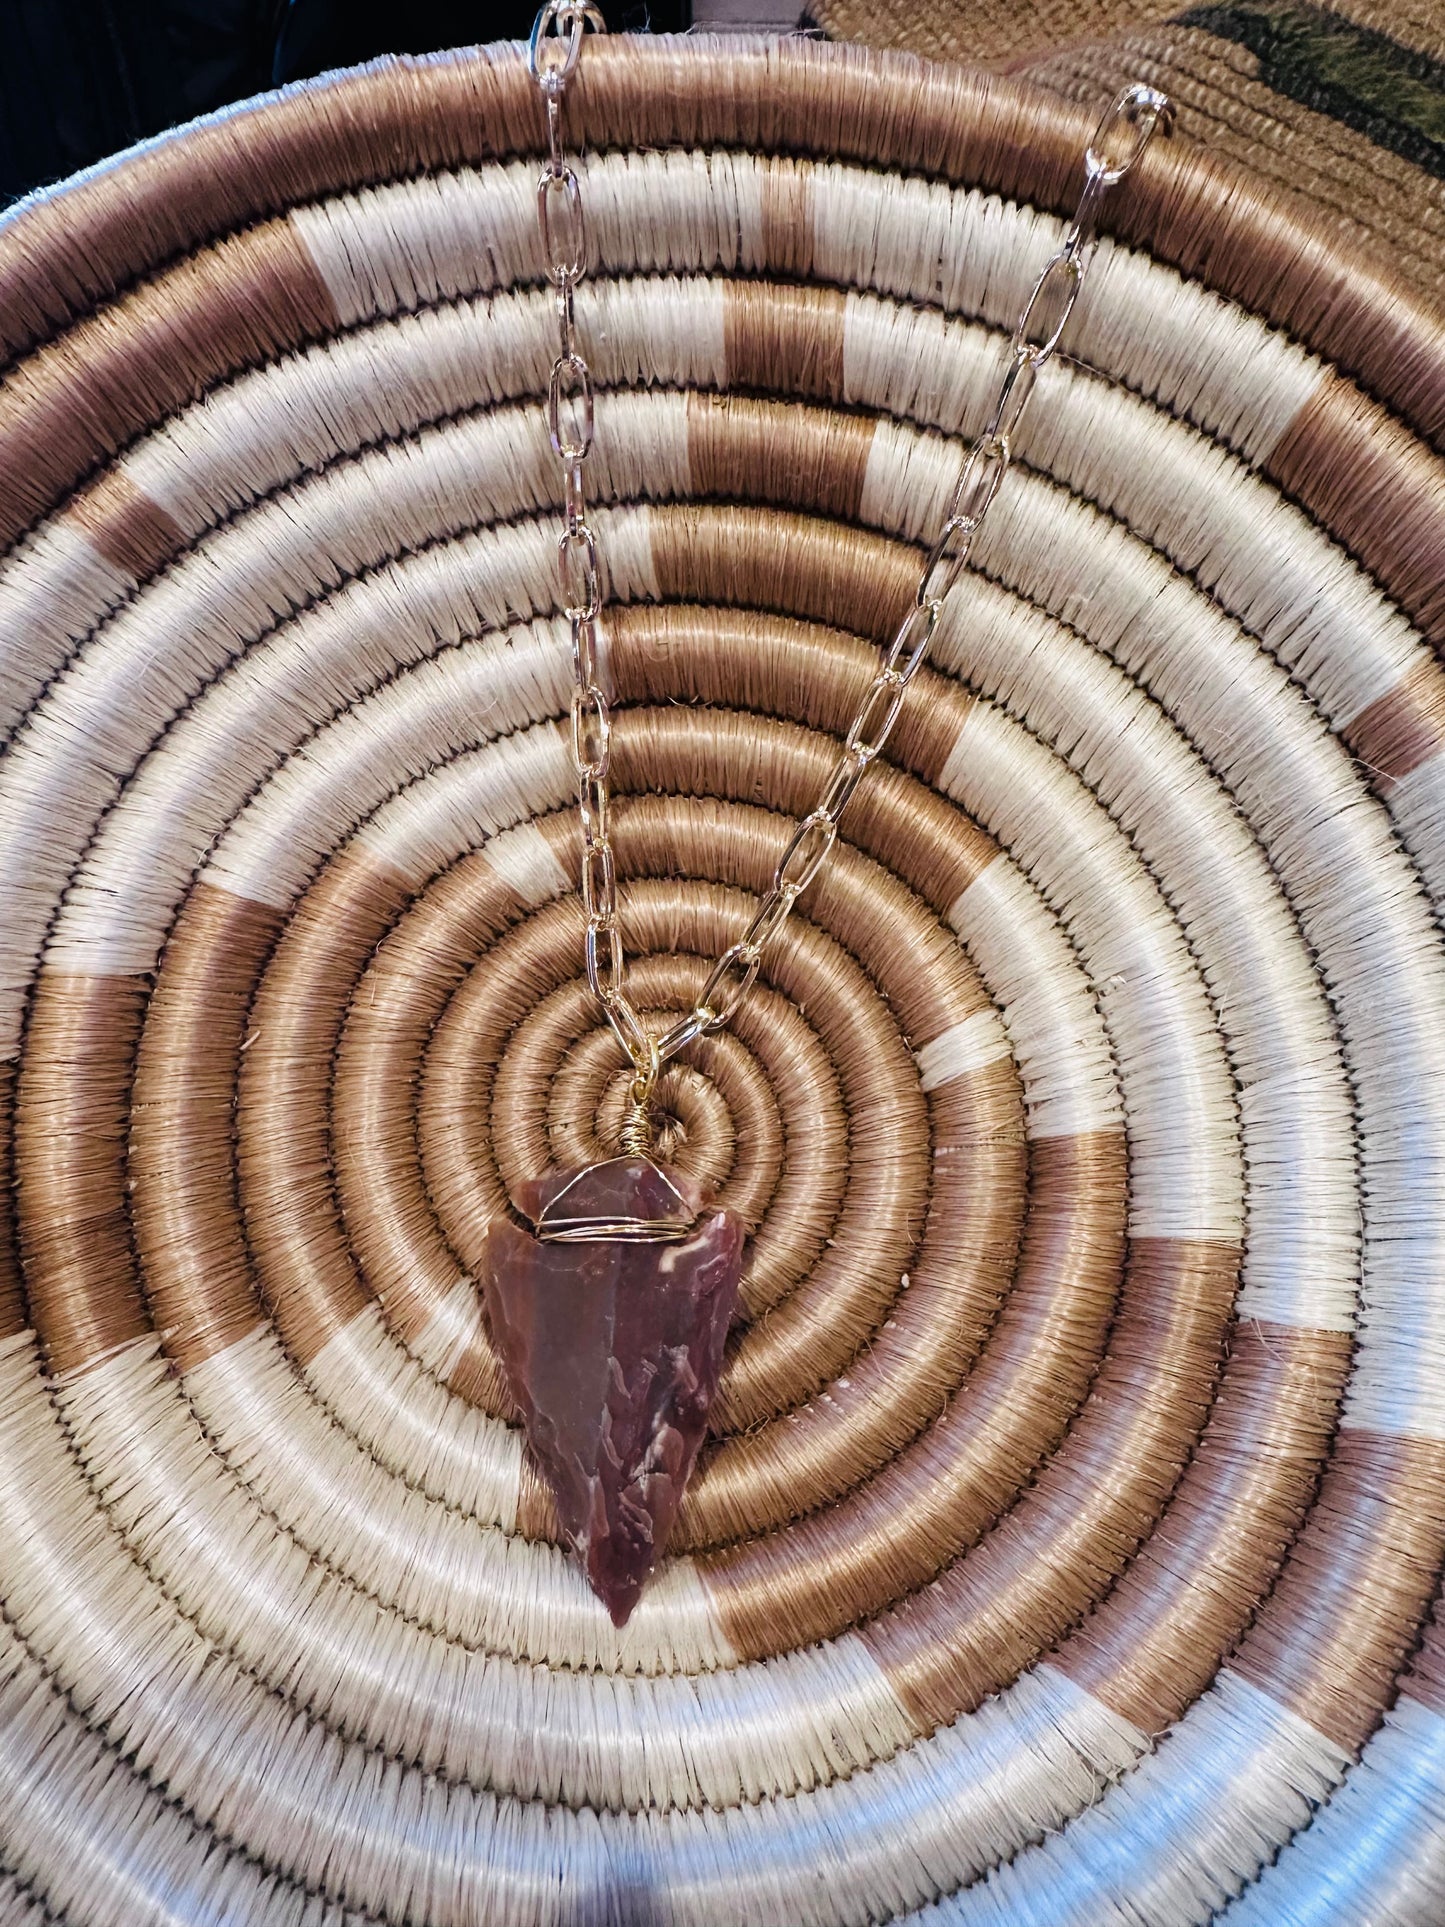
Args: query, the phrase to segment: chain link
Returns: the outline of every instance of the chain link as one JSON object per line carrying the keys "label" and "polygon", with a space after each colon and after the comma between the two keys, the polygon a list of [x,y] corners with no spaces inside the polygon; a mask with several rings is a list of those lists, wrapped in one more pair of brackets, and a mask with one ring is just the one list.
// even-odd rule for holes
{"label": "chain link", "polygon": [[657,1073],[657,1047],[627,994],[625,953],[618,917],[615,853],[610,839],[608,779],[611,750],[611,714],[599,677],[597,621],[602,605],[602,568],[596,533],[588,522],[585,477],[596,429],[592,372],[578,342],[574,309],[574,292],[588,271],[588,235],[581,180],[565,149],[562,108],[588,31],[606,31],[599,11],[576,0],[549,0],[537,15],[529,46],[529,67],[543,98],[549,149],[536,186],[537,217],[545,273],[554,290],[559,343],[549,376],[545,412],[550,445],[562,468],[564,527],[556,545],[563,603],[570,625],[573,677],[570,742],[577,777],[581,849],[580,886],[586,925],[584,952],[587,978],[637,1076],[649,1088]]}
{"label": "chain link", "polygon": [[1005,479],[1012,457],[1012,441],[1029,407],[1039,371],[1057,351],[1088,272],[1102,198],[1138,161],[1155,131],[1172,120],[1172,105],[1162,93],[1139,83],[1123,91],[1104,114],[1085,153],[1085,183],[1063,242],[1039,272],[1010,337],[1007,363],[982,431],[964,458],[943,524],[925,559],[916,589],[853,719],[818,803],[793,830],[746,930],[716,961],[693,1009],[658,1036],[651,1035],[628,995],[607,805],[612,717],[598,675],[596,620],[603,602],[597,535],[587,521],[583,471],[595,439],[592,375],[575,335],[572,294],[587,272],[587,231],[581,181],[564,148],[561,111],[588,30],[606,31],[597,8],[571,0],[547,0],[533,27],[528,59],[547,112],[548,153],[537,187],[538,222],[545,270],[556,291],[559,344],[547,387],[546,418],[550,443],[563,468],[565,528],[558,542],[559,572],[572,641],[571,745],[578,781],[586,971],[589,984],[634,1069],[633,1098],[645,1105],[662,1065],[693,1041],[727,1025],[752,987],[766,952],[835,847],[841,818],[867,771],[884,751],[915,676],[926,660],[944,601],[964,572],[972,543]]}

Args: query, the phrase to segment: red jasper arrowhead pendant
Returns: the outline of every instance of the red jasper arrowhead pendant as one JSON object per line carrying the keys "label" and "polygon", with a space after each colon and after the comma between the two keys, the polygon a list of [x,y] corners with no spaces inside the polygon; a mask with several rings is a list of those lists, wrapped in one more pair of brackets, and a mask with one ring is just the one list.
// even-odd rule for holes
{"label": "red jasper arrowhead pendant", "polygon": [[563,1529],[589,1581],[619,1627],[626,1623],[667,1541],[702,1440],[719,1377],[741,1266],[744,1225],[730,1210],[702,1211],[699,1186],[639,1153],[545,1178],[523,1187],[519,1202],[536,1227],[535,1236],[502,1219],[488,1230],[484,1295],[490,1329],[535,1458],[554,1493]]}

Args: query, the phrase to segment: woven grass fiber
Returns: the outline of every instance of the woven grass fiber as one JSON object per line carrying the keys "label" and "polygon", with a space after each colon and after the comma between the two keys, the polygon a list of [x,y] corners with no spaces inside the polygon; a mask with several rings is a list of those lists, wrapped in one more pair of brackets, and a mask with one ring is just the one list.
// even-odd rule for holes
{"label": "woven grass fiber", "polygon": [[[1081,305],[888,753],[732,1031],[691,1049],[662,1087],[679,1165],[705,1175],[751,1227],[739,1329],[673,1557],[620,1635],[567,1561],[505,1405],[473,1284],[484,1227],[527,1175],[596,1152],[623,1100],[623,1067],[582,986],[556,473],[541,412],[554,332],[533,223],[542,114],[516,47],[330,78],[195,127],[30,203],[0,225],[1,1022],[6,1173],[0,1279],[0,1919],[6,1927],[388,1922],[394,1927],[835,1927],[887,1920],[1041,1927],[1438,1923],[1445,1912],[1445,942],[1443,339],[1430,309],[1243,176],[1158,143],[1116,197]],[[1042,89],[842,47],[701,40],[590,43],[568,108],[595,252],[577,323],[601,387],[590,485],[609,569],[617,852],[638,991],[658,1013],[689,1005],[823,775],[918,569],[1024,295],[1072,209],[1091,117]]]}
{"label": "woven grass fiber", "polygon": [[1007,70],[1097,109],[1123,85],[1143,79],[1167,92],[1176,107],[1178,136],[1242,167],[1285,197],[1311,206],[1347,246],[1362,248],[1385,273],[1398,276],[1445,308],[1445,0],[1051,0],[808,0],[808,17],[834,37]]}

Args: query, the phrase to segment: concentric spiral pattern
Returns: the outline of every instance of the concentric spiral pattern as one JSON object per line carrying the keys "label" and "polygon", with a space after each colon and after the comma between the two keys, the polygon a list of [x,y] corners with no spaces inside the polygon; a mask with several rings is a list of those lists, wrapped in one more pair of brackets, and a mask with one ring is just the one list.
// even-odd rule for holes
{"label": "concentric spiral pattern", "polygon": [[[748,1221],[743,1317],[673,1556],[621,1635],[567,1562],[503,1396],[475,1290],[483,1232],[528,1175],[611,1143],[625,1073],[582,983],[554,478],[540,407],[553,335],[532,222],[541,117],[517,49],[342,77],[195,129],[39,201],[0,228],[0,702],[0,982],[7,1218],[0,1247],[0,1921],[835,1927],[839,1923],[1437,1923],[1445,1914],[1445,1634],[1432,1615],[1445,1541],[1445,684],[1441,674],[1445,348],[1435,323],[1278,207],[1194,158],[1154,152],[1129,187],[937,647],[828,867],[729,1033],[691,1048],[662,1086],[672,1155]],[[617,844],[637,993],[658,1014],[687,1007],[820,783],[934,529],[1022,297],[1064,226],[1088,124],[1024,89],[813,46],[590,45],[573,103],[596,260],[576,310],[600,392],[592,483],[608,564]]]}

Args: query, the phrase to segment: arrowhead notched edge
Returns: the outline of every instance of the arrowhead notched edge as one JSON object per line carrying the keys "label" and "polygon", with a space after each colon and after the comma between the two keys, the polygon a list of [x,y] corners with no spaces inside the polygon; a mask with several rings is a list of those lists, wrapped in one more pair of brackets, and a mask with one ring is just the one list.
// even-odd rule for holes
{"label": "arrowhead notched edge", "polygon": [[[741,1268],[744,1227],[735,1212],[710,1211],[684,1239],[661,1243],[616,1239],[579,1244],[543,1241],[504,1218],[489,1227],[483,1293],[488,1325],[537,1465],[554,1495],[564,1533],[587,1578],[619,1627],[625,1625],[666,1544],[703,1439],[718,1381]],[[525,1187],[527,1205],[541,1207],[575,1175],[563,1173]]]}

